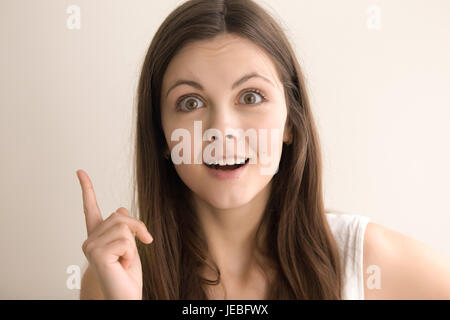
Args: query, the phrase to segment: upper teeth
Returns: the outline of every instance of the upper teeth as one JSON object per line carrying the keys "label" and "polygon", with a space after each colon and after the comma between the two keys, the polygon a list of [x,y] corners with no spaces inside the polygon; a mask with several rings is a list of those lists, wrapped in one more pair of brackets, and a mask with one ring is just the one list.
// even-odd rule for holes
{"label": "upper teeth", "polygon": [[233,158],[229,158],[224,160],[225,159],[212,160],[211,162],[207,162],[208,165],[217,165],[217,164],[221,166],[230,165],[241,164],[245,163],[246,159],[244,158],[239,158],[235,159]]}

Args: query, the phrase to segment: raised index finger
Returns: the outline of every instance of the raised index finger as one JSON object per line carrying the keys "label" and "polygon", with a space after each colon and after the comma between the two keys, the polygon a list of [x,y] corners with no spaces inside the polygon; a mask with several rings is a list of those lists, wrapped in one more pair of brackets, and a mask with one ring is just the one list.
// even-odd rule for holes
{"label": "raised index finger", "polygon": [[76,171],[82,190],[83,204],[83,208],[85,215],[86,224],[88,237],[94,229],[103,221],[96,199],[92,183],[87,173],[82,170],[78,170]]}

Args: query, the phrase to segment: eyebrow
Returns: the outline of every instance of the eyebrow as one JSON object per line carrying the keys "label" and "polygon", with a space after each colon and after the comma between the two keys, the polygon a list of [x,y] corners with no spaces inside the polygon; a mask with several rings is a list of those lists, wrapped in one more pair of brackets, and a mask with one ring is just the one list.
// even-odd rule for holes
{"label": "eyebrow", "polygon": [[[274,86],[274,84],[267,78],[261,75],[256,72],[251,72],[246,74],[242,77],[233,83],[231,89],[234,89],[243,83],[252,78],[260,78]],[[176,87],[183,84],[191,86],[199,90],[205,91],[202,85],[197,82],[190,80],[181,79],[176,81],[174,85],[171,86],[168,90],[166,94],[166,98],[169,95],[170,91],[174,89]]]}

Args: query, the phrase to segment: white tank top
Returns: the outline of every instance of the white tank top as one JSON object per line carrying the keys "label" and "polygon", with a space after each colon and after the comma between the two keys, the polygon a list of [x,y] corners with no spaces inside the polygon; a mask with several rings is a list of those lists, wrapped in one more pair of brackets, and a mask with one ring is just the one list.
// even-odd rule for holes
{"label": "white tank top", "polygon": [[326,213],[327,220],[340,250],[342,269],[344,273],[343,296],[343,300],[364,300],[363,246],[365,230],[370,218],[365,216],[350,214]]}

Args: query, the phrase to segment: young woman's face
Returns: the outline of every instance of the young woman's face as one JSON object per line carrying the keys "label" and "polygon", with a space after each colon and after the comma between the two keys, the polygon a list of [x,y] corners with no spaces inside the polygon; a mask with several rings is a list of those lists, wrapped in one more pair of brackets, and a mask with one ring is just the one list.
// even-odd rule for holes
{"label": "young woman's face", "polygon": [[[234,35],[220,35],[212,40],[194,42],[184,47],[171,61],[163,78],[161,97],[161,120],[167,144],[171,153],[171,160],[184,158],[185,163],[175,164],[176,171],[182,180],[194,194],[214,207],[223,209],[236,207],[246,204],[268,185],[276,171],[280,160],[283,140],[287,141],[288,133],[285,127],[287,112],[283,86],[278,78],[275,67],[270,58],[258,47],[250,41]],[[206,163],[222,160],[227,164],[227,159],[241,160],[241,158],[248,159],[246,164],[238,169],[232,170],[216,169],[209,167]],[[199,85],[182,84],[174,86],[180,79],[198,83]],[[254,73],[261,76],[248,77],[236,84],[242,77]],[[215,136],[203,136],[208,132]],[[237,130],[229,133],[227,128]],[[251,139],[254,133],[257,140]],[[222,155],[220,151],[222,145]]]}

